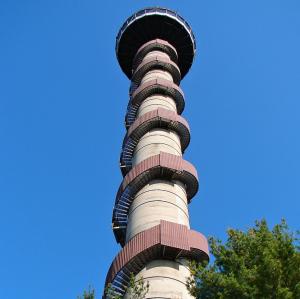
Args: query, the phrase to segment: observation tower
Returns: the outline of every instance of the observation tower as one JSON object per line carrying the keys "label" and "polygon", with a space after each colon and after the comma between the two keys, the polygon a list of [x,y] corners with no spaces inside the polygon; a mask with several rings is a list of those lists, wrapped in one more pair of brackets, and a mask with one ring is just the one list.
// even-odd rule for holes
{"label": "observation tower", "polygon": [[181,115],[184,109],[185,103],[183,91],[179,86],[180,82],[190,69],[196,50],[196,42],[189,24],[175,12],[168,9],[155,7],[141,10],[129,17],[120,29],[116,39],[116,54],[121,68],[131,82],[129,90],[129,100],[125,117],[126,134],[123,141],[120,158],[120,166],[123,178],[116,196],[112,217],[112,225],[115,238],[122,248],[113,261],[107,275],[105,286],[110,285],[117,293],[125,298],[130,298],[126,291],[132,272],[136,280],[143,279],[149,282],[149,290],[145,298],[194,298],[187,292],[186,281],[189,276],[188,260],[208,260],[208,247],[206,238],[200,233],[190,229],[188,205],[198,190],[198,180],[196,168],[182,156],[190,141],[190,129],[188,123]]}

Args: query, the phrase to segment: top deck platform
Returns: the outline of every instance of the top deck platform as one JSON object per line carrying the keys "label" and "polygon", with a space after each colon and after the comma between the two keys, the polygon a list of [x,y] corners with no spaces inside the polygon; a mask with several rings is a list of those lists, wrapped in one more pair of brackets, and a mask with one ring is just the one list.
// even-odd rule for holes
{"label": "top deck platform", "polygon": [[165,40],[175,47],[178,54],[178,66],[181,72],[181,77],[183,78],[189,70],[192,64],[196,50],[196,43],[194,35],[190,26],[180,15],[173,11],[165,8],[155,7],[140,10],[127,19],[121,28],[116,39],[116,54],[120,65],[123,71],[130,80],[132,76],[132,65],[133,59],[137,51],[144,43],[157,38]]}

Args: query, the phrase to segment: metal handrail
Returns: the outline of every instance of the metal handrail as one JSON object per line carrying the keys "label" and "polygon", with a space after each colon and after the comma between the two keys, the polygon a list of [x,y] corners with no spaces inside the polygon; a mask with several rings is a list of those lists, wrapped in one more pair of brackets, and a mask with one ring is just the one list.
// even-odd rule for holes
{"label": "metal handrail", "polygon": [[134,22],[136,20],[148,15],[152,15],[155,14],[167,16],[171,18],[176,19],[186,30],[189,34],[190,34],[193,45],[194,51],[195,54],[196,50],[196,41],[191,26],[186,22],[184,18],[179,15],[178,13],[167,8],[156,7],[152,7],[150,8],[146,8],[139,11],[135,13],[127,19],[120,29],[116,38],[116,52],[118,52],[119,42],[124,32],[130,24]]}

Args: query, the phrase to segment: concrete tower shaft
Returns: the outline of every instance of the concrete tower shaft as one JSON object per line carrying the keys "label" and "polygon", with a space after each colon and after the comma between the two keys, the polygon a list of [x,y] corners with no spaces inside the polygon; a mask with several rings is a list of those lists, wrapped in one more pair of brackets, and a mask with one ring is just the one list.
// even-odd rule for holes
{"label": "concrete tower shaft", "polygon": [[123,248],[112,263],[107,276],[106,285],[111,284],[115,291],[125,298],[129,298],[125,291],[129,281],[130,273],[134,274],[137,280],[142,277],[149,282],[150,287],[146,298],[192,298],[188,293],[185,282],[189,275],[187,264],[190,259],[200,260],[208,259],[208,248],[206,238],[201,234],[190,229],[188,204],[198,191],[198,179],[196,170],[192,164],[183,159],[182,155],[190,140],[190,131],[188,123],[181,115],[185,104],[183,92],[179,86],[181,80],[188,71],[192,63],[196,48],[195,40],[190,27],[178,14],[167,9],[157,8],[149,8],[137,12],[124,23],[117,37],[116,52],[121,68],[131,81],[129,92],[130,97],[125,118],[127,132],[123,141],[120,159],[121,171],[124,177],[117,194],[112,219],[114,233],[117,241]]}
{"label": "concrete tower shaft", "polygon": [[[189,228],[189,222],[186,191],[183,182],[172,180],[166,180],[163,177],[152,181],[141,189],[135,196],[128,213],[128,223],[126,231],[126,243],[138,233],[159,224],[160,220],[164,220],[185,225]],[[175,78],[178,85],[180,81],[180,71],[175,62],[171,60],[168,54],[156,49],[158,44],[164,41],[154,40],[151,48],[147,42],[148,51],[144,51],[144,59],[139,52],[146,47],[143,45],[136,55],[134,61],[142,61],[136,67],[133,72],[133,81],[136,87],[143,86],[149,82],[155,82],[161,79],[173,84]],[[145,133],[138,141],[133,151],[132,162],[132,167],[136,167],[141,162],[154,156],[158,155],[162,152],[181,157],[182,153],[180,138],[178,133],[170,128],[156,124]],[[156,114],[159,112],[165,113],[165,118],[170,114],[177,117],[177,111],[175,103],[171,97],[165,97],[159,93],[144,99],[137,111],[137,121]],[[139,72],[139,80],[136,79]],[[165,41],[164,45],[169,45]]]}

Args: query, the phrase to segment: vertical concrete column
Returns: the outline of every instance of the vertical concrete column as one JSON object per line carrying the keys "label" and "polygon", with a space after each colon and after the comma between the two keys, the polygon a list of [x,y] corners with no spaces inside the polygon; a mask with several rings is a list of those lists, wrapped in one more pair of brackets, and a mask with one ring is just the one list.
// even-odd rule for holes
{"label": "vertical concrete column", "polygon": [[[136,195],[130,208],[128,215],[128,221],[126,235],[126,242],[141,232],[159,224],[161,220],[164,220],[184,225],[190,228],[187,197],[185,187],[180,181],[154,180],[142,188]],[[147,264],[145,268],[137,275],[136,280],[143,279],[149,282],[150,288],[146,298],[192,298],[188,293],[186,286],[186,281],[189,276],[189,272],[186,260],[181,259],[176,261],[156,260]],[[156,128],[147,132],[139,141],[135,149],[132,162],[133,167],[144,160],[161,152],[182,156],[180,139],[177,133],[168,129]],[[146,98],[141,104],[137,113],[137,118],[148,112],[161,108],[177,112],[176,104],[173,98],[160,94],[156,94]],[[173,83],[174,81],[171,73],[158,68],[154,68],[143,76],[140,85],[144,84],[152,80],[159,79],[167,80]],[[157,50],[147,53],[141,63],[152,58],[162,57],[170,60],[170,57],[165,53]],[[128,293],[124,298],[129,298]]]}
{"label": "vertical concrete column", "polygon": [[[146,298],[171,299],[193,299],[194,297],[190,295],[187,289],[186,284],[187,278],[191,275],[188,266],[188,261],[185,259],[177,259],[177,261],[161,260],[155,260],[147,264],[145,268],[136,276],[136,281],[142,280],[149,282],[149,290],[147,294],[146,293]],[[125,299],[132,299],[129,294],[125,294]]]}
{"label": "vertical concrete column", "polygon": [[[126,238],[126,243],[138,233],[153,226],[158,225],[161,219],[189,226],[188,206],[185,188],[182,183],[177,181],[155,180],[146,185],[137,193],[129,211]],[[154,128],[146,133],[139,141],[135,149],[132,162],[133,167],[144,160],[161,152],[182,156],[180,139],[177,133],[168,129]],[[158,94],[147,98],[142,103],[137,113],[137,117],[143,116],[145,110],[148,112],[162,107],[171,111],[177,112],[175,101],[170,97],[165,97]],[[141,85],[148,81],[161,78],[168,81],[173,82],[173,78],[170,72],[155,67],[150,71],[145,73],[140,84]],[[170,60],[170,58],[165,52],[157,51],[150,51],[144,58],[141,63],[160,57]]]}

